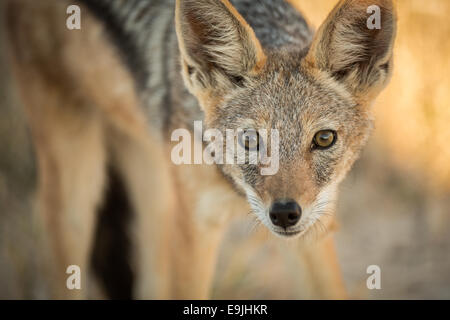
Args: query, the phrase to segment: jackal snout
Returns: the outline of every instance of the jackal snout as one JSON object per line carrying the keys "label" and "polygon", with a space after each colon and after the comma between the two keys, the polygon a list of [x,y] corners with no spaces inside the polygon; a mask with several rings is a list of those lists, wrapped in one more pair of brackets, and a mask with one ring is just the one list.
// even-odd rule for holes
{"label": "jackal snout", "polygon": [[302,211],[301,208],[295,200],[276,200],[272,205],[270,209],[269,215],[272,222],[276,226],[278,226],[286,230],[289,227],[295,226],[300,219]]}

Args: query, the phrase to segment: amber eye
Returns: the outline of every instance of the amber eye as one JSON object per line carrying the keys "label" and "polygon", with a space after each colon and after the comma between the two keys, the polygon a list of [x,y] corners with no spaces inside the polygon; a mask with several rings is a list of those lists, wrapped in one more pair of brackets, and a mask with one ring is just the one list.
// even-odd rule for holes
{"label": "amber eye", "polygon": [[240,145],[246,149],[247,151],[252,150],[259,150],[259,142],[260,138],[258,132],[255,130],[251,129],[247,129],[242,132],[239,136],[239,141]]}
{"label": "amber eye", "polygon": [[335,143],[337,135],[335,131],[331,130],[321,130],[316,133],[313,140],[313,147],[315,148],[322,149],[326,149],[330,147]]}

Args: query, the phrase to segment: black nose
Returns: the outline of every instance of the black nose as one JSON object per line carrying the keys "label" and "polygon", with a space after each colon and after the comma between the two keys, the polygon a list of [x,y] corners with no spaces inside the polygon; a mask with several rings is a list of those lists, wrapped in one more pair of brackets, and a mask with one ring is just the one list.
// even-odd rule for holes
{"label": "black nose", "polygon": [[278,201],[274,202],[270,210],[270,218],[273,224],[281,227],[286,228],[295,225],[299,220],[301,216],[301,207],[295,201],[289,200],[287,201]]}

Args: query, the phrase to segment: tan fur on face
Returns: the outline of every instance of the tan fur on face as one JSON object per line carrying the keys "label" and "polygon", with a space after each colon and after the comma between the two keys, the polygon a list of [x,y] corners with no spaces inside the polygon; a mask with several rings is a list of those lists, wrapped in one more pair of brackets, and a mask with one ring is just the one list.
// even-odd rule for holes
{"label": "tan fur on face", "polygon": [[308,165],[308,161],[299,161],[288,167],[282,167],[280,171],[274,176],[268,176],[265,180],[263,185],[258,190],[265,190],[260,193],[264,202],[269,207],[273,201],[280,199],[294,199],[303,206],[310,205],[318,194],[319,190],[311,176],[311,170]]}

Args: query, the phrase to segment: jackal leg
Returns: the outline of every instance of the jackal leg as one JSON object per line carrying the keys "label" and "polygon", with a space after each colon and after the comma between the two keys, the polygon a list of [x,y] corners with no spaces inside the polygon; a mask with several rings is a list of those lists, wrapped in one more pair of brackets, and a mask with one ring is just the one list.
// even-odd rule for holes
{"label": "jackal leg", "polygon": [[[52,60],[52,56],[42,56],[41,46],[32,46],[39,30],[34,24],[38,19],[29,19],[36,14],[30,7],[24,5],[30,2],[10,2],[18,7],[11,6],[9,30],[13,50],[11,51],[13,69],[19,84],[28,118],[38,165],[37,209],[39,221],[45,236],[48,250],[37,248],[44,260],[48,274],[35,276],[46,279],[45,283],[49,288],[51,297],[60,298],[79,298],[87,296],[89,253],[95,219],[96,206],[101,198],[104,180],[104,170],[105,154],[103,146],[103,135],[102,122],[98,112],[85,100],[75,96],[68,88],[63,78],[58,79],[58,73],[52,73],[45,69],[45,59]],[[66,280],[69,275],[65,272],[70,264],[80,267],[81,290],[76,289],[70,290],[66,287]],[[56,64],[51,68],[59,68]]]}
{"label": "jackal leg", "polygon": [[314,298],[327,299],[343,299],[347,298],[347,294],[339,266],[335,249],[334,238],[331,234],[322,239],[317,242],[317,243],[304,245],[301,249],[301,255],[304,260],[310,281],[311,288],[310,288],[314,295]]}
{"label": "jackal leg", "polygon": [[134,287],[134,297],[141,299],[160,299],[169,298],[170,282],[169,247],[169,232],[175,232],[170,226],[174,202],[171,187],[171,180],[159,146],[155,141],[151,141],[150,137],[144,135],[136,137],[123,132],[112,131],[112,146],[113,162],[124,180],[134,211],[134,219],[132,228],[130,232],[133,236],[134,248],[133,257],[136,274],[136,279]]}
{"label": "jackal leg", "polygon": [[[36,247],[48,267],[48,274],[45,282],[49,288],[51,297],[66,298],[87,297],[88,271],[88,263],[95,217],[96,207],[103,192],[105,159],[102,118],[93,101],[77,90],[77,75],[69,70],[72,66],[78,70],[72,54],[75,50],[65,50],[70,40],[81,40],[85,34],[68,34],[62,24],[65,9],[64,2],[55,3],[13,0],[6,2],[7,32],[10,61],[23,99],[30,127],[38,165],[37,212],[49,250]],[[81,270],[81,290],[66,288],[66,270],[69,265],[79,266]],[[42,279],[44,275],[35,275]]]}
{"label": "jackal leg", "polygon": [[177,248],[173,248],[174,260],[174,270],[173,297],[177,299],[206,299],[210,298],[211,287],[221,240],[225,229],[219,229],[206,231],[194,228],[189,231],[196,233],[187,238],[182,241],[178,242]]}
{"label": "jackal leg", "polygon": [[[52,297],[61,298],[78,298],[87,297],[87,288],[90,283],[88,277],[88,266],[97,205],[101,198],[103,189],[105,154],[101,119],[97,113],[86,105],[73,100],[71,96],[64,96],[60,90],[48,96],[49,89],[46,84],[36,79],[23,89],[28,93],[24,95],[38,163],[38,172],[37,209],[48,243],[48,247],[53,253],[47,267],[49,272],[48,279]],[[70,290],[66,287],[66,279],[70,276],[65,272],[69,265],[77,265],[81,271],[81,290],[76,289]]]}
{"label": "jackal leg", "polygon": [[206,165],[200,166],[178,166],[173,169],[176,179],[178,203],[180,204],[175,216],[175,226],[171,240],[171,247],[173,266],[173,297],[183,299],[204,299],[210,297],[210,291],[222,238],[234,216],[248,212],[249,207],[244,197],[235,196],[235,192],[214,166]]}

